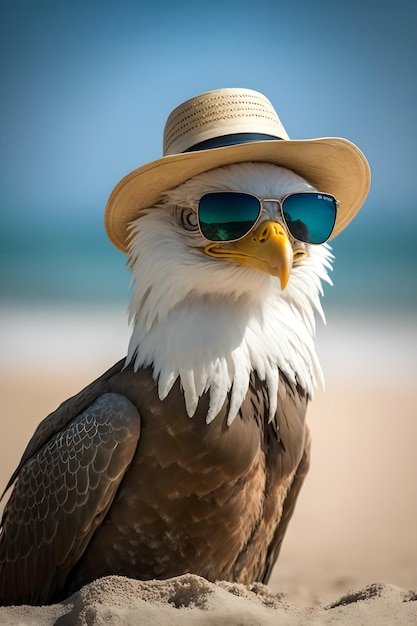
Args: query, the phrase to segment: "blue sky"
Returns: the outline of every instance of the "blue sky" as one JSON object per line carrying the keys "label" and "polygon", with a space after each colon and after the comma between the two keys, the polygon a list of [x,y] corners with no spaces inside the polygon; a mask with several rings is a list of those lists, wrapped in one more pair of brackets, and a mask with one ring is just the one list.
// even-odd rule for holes
{"label": "blue sky", "polygon": [[184,100],[201,92],[221,87],[240,86],[262,91],[273,103],[292,139],[326,136],[343,136],[358,144],[368,157],[372,171],[372,188],[367,203],[348,231],[369,230],[376,221],[401,219],[401,225],[416,229],[416,126],[417,92],[416,69],[417,48],[415,30],[417,7],[415,0],[304,0],[212,1],[208,3],[180,0],[145,4],[142,0],[6,0],[1,3],[0,28],[2,98],[0,104],[0,203],[9,238],[22,227],[43,228],[46,220],[50,226],[62,224],[78,228],[87,223],[94,224],[103,236],[102,214],[113,186],[129,171],[161,156],[163,126],[170,111]]}
{"label": "blue sky", "polygon": [[214,2],[201,4],[195,1],[153,2],[149,6],[138,0],[91,1],[85,0],[9,0],[2,3],[1,28],[2,63],[1,136],[2,201],[22,209],[34,203],[39,210],[56,210],[57,203],[84,212],[86,203],[104,202],[113,185],[129,170],[161,156],[162,129],[168,114],[180,102],[203,91],[225,86],[243,86],[263,91],[272,101],[292,138],[339,135],[351,139],[365,151],[373,170],[373,188],[370,198],[382,203],[389,199],[415,199],[417,82],[415,61],[417,54],[415,31],[417,6],[414,0],[341,1],[329,0],[305,1]]}

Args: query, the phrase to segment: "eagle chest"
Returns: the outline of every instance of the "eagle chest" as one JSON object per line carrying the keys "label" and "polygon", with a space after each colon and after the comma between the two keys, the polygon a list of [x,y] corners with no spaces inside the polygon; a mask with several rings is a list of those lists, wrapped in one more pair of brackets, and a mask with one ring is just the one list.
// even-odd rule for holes
{"label": "eagle chest", "polygon": [[[266,424],[266,393],[260,381],[254,381],[236,419],[227,426],[227,405],[210,425],[205,422],[209,399],[204,395],[194,417],[190,419],[186,414],[179,384],[175,386],[163,403],[158,399],[154,382],[140,372],[135,374],[134,392],[128,376],[124,376],[123,392],[138,406],[141,417],[141,434],[136,453],[106,518],[93,537],[88,548],[88,563],[102,562],[102,575],[115,571],[140,579],[165,578],[188,572],[196,572],[209,579],[253,580],[262,570],[268,548],[281,518],[284,501],[303,451],[304,439],[304,425],[302,420],[290,439],[284,411],[283,435],[287,440],[287,446],[282,440],[274,423]],[[85,575],[83,558],[77,569]],[[145,396],[147,401],[145,406],[141,400]]]}

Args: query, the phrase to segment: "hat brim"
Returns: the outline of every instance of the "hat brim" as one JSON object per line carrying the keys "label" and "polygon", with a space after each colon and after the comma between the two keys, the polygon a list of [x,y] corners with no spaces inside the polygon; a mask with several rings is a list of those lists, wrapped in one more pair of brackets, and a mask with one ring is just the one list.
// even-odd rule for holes
{"label": "hat brim", "polygon": [[368,163],[364,155],[356,145],[345,139],[339,138],[319,138],[306,140],[270,140],[172,155],[161,158],[132,171],[123,178],[112,191],[105,210],[105,226],[108,235],[113,244],[123,252],[127,252],[128,226],[138,215],[141,210],[152,206],[160,200],[163,192],[175,187],[198,174],[223,166],[242,162],[262,162],[275,164],[293,171],[301,176],[318,190],[334,195],[339,202],[339,207],[336,222],[331,239],[337,236],[349,223],[358,212],[363,204],[368,193],[370,185],[370,171]]}

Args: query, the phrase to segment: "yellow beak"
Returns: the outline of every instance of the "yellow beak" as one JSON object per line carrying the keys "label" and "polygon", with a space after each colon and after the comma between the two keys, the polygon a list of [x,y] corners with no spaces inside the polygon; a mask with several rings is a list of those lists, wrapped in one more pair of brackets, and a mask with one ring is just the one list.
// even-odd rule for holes
{"label": "yellow beak", "polygon": [[249,266],[256,269],[270,274],[279,278],[282,291],[284,290],[288,282],[293,262],[293,249],[284,229],[278,222],[268,221],[260,224],[257,228],[242,239],[230,244],[231,248],[217,247],[219,243],[211,243],[203,249],[206,254],[215,258],[226,258],[239,265]]}

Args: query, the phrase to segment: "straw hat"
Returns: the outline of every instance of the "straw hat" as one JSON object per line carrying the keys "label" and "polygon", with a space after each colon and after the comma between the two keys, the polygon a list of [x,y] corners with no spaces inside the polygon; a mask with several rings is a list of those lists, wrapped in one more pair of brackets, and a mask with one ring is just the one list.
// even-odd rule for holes
{"label": "straw hat", "polygon": [[163,157],[130,172],[116,185],[109,198],[105,212],[105,224],[108,236],[114,245],[124,252],[127,252],[128,226],[137,216],[140,210],[154,205],[164,192],[203,172],[225,165],[247,161],[273,163],[294,171],[319,190],[334,195],[340,203],[332,238],[339,234],[356,215],[366,198],[370,184],[370,172],[368,162],[359,148],[349,141],[341,138],[322,138],[303,140],[290,140],[270,101],[260,93],[252,90],[237,88],[227,88],[204,93],[184,102],[169,115],[164,130]]}

